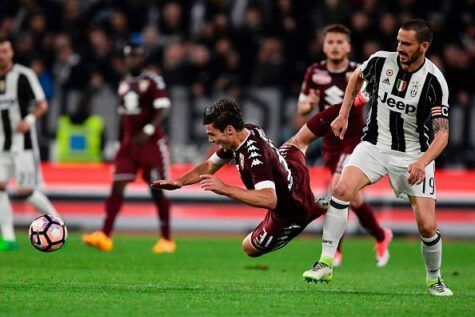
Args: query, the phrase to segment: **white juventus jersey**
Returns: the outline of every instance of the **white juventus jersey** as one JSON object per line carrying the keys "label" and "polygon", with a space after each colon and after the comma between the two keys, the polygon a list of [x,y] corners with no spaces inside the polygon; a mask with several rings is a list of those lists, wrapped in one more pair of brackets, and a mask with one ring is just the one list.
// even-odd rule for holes
{"label": "white juventus jersey", "polygon": [[419,153],[427,150],[431,137],[431,128],[429,118],[443,117],[448,118],[449,109],[448,102],[448,88],[445,79],[440,71],[428,58],[419,69],[410,73],[399,67],[398,52],[379,51],[371,56],[361,67],[363,79],[367,82],[366,90],[369,95],[370,110],[364,130],[363,140],[374,144],[383,149],[390,149],[403,152]]}
{"label": "white juventus jersey", "polygon": [[34,104],[45,99],[44,92],[35,73],[29,68],[18,64],[14,64],[11,70],[4,77],[0,76],[0,152],[17,151],[32,149],[37,147],[37,141],[34,126],[26,133],[16,132],[15,128],[20,121],[30,112],[30,107]]}

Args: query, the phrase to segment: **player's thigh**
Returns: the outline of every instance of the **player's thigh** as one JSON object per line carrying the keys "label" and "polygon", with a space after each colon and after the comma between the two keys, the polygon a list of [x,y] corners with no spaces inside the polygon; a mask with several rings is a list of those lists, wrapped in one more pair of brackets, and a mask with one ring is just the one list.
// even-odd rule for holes
{"label": "player's thigh", "polygon": [[435,165],[433,162],[426,166],[425,171],[425,178],[421,184],[411,185],[408,182],[409,173],[407,169],[409,164],[413,163],[418,158],[408,157],[393,157],[390,165],[388,171],[390,183],[397,197],[401,198],[408,199],[408,196],[424,197],[434,199],[435,201],[436,197]]}
{"label": "player's thigh", "polygon": [[41,185],[42,182],[39,163],[36,158],[32,150],[27,150],[14,154],[14,175],[15,179],[20,190],[30,190],[36,188]]}
{"label": "player's thigh", "polygon": [[253,256],[257,256],[277,250],[283,247],[305,229],[305,225],[299,224],[295,222],[284,219],[278,216],[272,211],[268,211],[263,221],[254,229],[249,238],[247,238],[252,247],[257,252],[247,255]]}
{"label": "player's thigh", "polygon": [[6,152],[0,152],[0,187],[5,188],[13,174],[14,168],[12,155],[10,153]]}
{"label": "player's thigh", "polygon": [[344,167],[341,177],[333,193],[336,198],[347,201],[351,201],[360,190],[367,185],[379,181],[387,173],[386,170],[384,157],[376,147],[368,142],[361,142],[352,153]]}
{"label": "player's thigh", "polygon": [[135,179],[138,167],[132,155],[132,151],[119,151],[114,161],[113,174],[113,178],[114,182],[122,182],[120,181],[129,182],[134,181]]}
{"label": "player's thigh", "polygon": [[426,238],[433,237],[437,231],[437,227],[435,211],[435,199],[428,197],[409,196],[408,197],[416,219],[420,235]]}
{"label": "player's thigh", "polygon": [[142,177],[146,182],[151,182],[155,180],[162,179],[169,179],[171,161],[170,157],[171,157],[169,149],[167,142],[165,138],[161,138],[155,143],[148,143],[146,147],[144,147],[141,157],[144,158],[140,160],[140,164],[143,170]]}

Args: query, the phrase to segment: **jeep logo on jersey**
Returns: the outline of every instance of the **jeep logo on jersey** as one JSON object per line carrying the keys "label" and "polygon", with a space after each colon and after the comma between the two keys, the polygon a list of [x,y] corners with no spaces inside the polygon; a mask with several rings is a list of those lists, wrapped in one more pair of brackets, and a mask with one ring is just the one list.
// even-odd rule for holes
{"label": "jeep logo on jersey", "polygon": [[344,93],[341,89],[334,85],[333,86],[325,90],[325,100],[328,105],[333,105],[337,104],[342,103],[343,99]]}
{"label": "jeep logo on jersey", "polygon": [[3,97],[5,98],[0,97],[0,110],[8,109],[8,108],[13,106],[15,103],[16,99],[15,98]]}
{"label": "jeep logo on jersey", "polygon": [[379,97],[379,98],[381,102],[386,104],[391,108],[395,108],[399,110],[403,110],[405,114],[413,113],[416,111],[416,107],[412,105],[408,104],[405,103],[401,101],[397,101],[397,100],[391,97],[389,97],[387,92],[385,92],[383,98]]}

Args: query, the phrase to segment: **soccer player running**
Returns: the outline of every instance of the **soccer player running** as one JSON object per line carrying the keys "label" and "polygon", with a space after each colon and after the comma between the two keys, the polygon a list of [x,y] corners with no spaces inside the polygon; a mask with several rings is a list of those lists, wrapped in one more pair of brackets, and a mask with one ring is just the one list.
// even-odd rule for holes
{"label": "soccer player running", "polygon": [[42,213],[59,216],[57,212],[49,200],[39,189],[42,184],[42,176],[39,164],[39,155],[37,138],[35,126],[35,121],[47,111],[48,105],[42,88],[33,70],[13,62],[14,53],[11,41],[5,38],[0,38],[0,110],[1,114],[0,127],[0,224],[3,238],[0,242],[0,251],[6,251],[18,249],[13,226],[13,214],[7,191],[7,186],[10,179],[14,177],[17,183],[19,196],[26,200]]}
{"label": "soccer player running", "polygon": [[[350,30],[341,24],[333,24],[326,27],[323,31],[323,51],[326,57],[322,62],[313,64],[307,69],[298,102],[298,118],[306,117],[315,107],[321,112],[334,105],[340,105],[343,100],[344,91],[351,75],[358,65],[354,62],[350,61],[348,57],[351,51],[350,36]],[[323,154],[324,166],[333,174],[330,191],[334,189],[341,175],[343,167],[356,146],[360,142],[364,125],[363,117],[364,99],[360,97],[360,102],[350,111],[349,119],[352,123],[343,140],[335,136],[327,124],[328,129],[323,138]],[[371,207],[365,201],[362,193],[358,191],[351,201],[350,206],[367,232],[375,238],[376,263],[378,267],[384,267],[390,258],[388,248],[393,235],[391,230],[380,226]],[[312,120],[315,125],[308,123],[302,128],[301,133],[305,133],[310,136],[317,134],[311,130],[321,129],[319,121]],[[333,261],[333,266],[339,266],[342,260],[341,245],[341,239]],[[333,112],[336,116],[339,112]]]}
{"label": "soccer player running", "polygon": [[[203,189],[227,196],[235,200],[254,207],[265,208],[268,212],[263,220],[242,242],[243,251],[249,256],[256,257],[281,248],[301,232],[313,220],[326,212],[316,203],[310,185],[309,173],[305,161],[304,153],[294,146],[286,144],[277,149],[260,128],[254,125],[244,123],[241,111],[235,101],[231,99],[223,99],[207,107],[204,112],[203,122],[210,143],[216,144],[220,147],[209,159],[193,168],[177,179],[169,180],[159,180],[152,183],[151,188],[173,190],[200,182]],[[230,185],[223,182],[214,174],[224,165],[231,160],[235,161],[246,189]]]}
{"label": "soccer player running", "polygon": [[[339,115],[331,124],[334,134],[343,139],[348,128],[348,119],[352,104],[364,81],[367,82],[371,108],[364,132],[363,140],[354,150],[334,190],[328,212],[337,212],[347,215],[349,203],[362,188],[378,181],[385,175],[389,175],[390,183],[396,195],[408,199],[415,215],[421,239],[422,252],[426,270],[426,285],[431,294],[437,296],[452,296],[452,292],[444,283],[441,277],[442,241],[437,226],[435,214],[435,203],[436,195],[434,174],[435,166],[434,161],[441,153],[448,143],[449,133],[448,115],[449,111],[447,83],[439,69],[429,60],[425,56],[432,40],[432,30],[425,20],[418,19],[406,21],[400,28],[397,37],[397,52],[380,51],[371,56],[362,66],[356,69],[349,81]],[[320,280],[332,274],[331,259],[337,249],[334,245],[326,245],[319,260],[310,271],[303,273],[306,278]],[[431,119],[434,140],[429,140],[430,131],[425,122]],[[343,219],[338,226],[346,226]]]}
{"label": "soccer player running", "polygon": [[[122,133],[121,144],[114,162],[114,173],[111,193],[106,202],[106,217],[103,224],[102,230],[83,235],[83,243],[103,251],[110,251],[113,247],[113,242],[110,237],[113,229],[114,222],[122,206],[124,190],[127,184],[135,180],[137,172],[141,170],[143,179],[148,183],[154,180],[167,178],[170,161],[167,139],[161,126],[166,116],[171,103],[165,91],[165,85],[162,77],[154,72],[145,69],[143,49],[135,44],[130,44],[123,49],[128,73],[119,85],[118,92],[120,100],[119,112],[122,117]],[[168,199],[161,190],[155,190],[150,192],[157,209],[160,225],[161,237],[151,250],[155,253],[173,253],[177,247],[170,237],[170,204]]]}

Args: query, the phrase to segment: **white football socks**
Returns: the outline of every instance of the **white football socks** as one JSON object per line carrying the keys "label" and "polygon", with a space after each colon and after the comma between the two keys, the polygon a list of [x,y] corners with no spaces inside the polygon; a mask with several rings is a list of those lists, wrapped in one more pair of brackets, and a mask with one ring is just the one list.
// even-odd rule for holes
{"label": "white football socks", "polygon": [[51,214],[56,216],[60,216],[56,210],[47,197],[41,192],[37,190],[34,190],[32,194],[25,199],[30,203],[40,212],[46,214]]}
{"label": "white football socks", "polygon": [[441,237],[439,231],[434,237],[428,238],[421,237],[422,242],[421,245],[422,254],[424,259],[426,271],[426,280],[437,280],[441,276],[440,273],[442,258],[442,242]]}
{"label": "white football socks", "polygon": [[15,235],[13,221],[13,213],[11,205],[9,199],[7,191],[0,191],[0,225],[3,239],[10,241],[15,241]]}
{"label": "white football socks", "polygon": [[322,248],[321,259],[333,259],[337,249],[339,242],[345,231],[347,225],[348,215],[348,209],[349,203],[338,199],[332,196],[330,203],[330,205],[325,216],[322,238]]}

